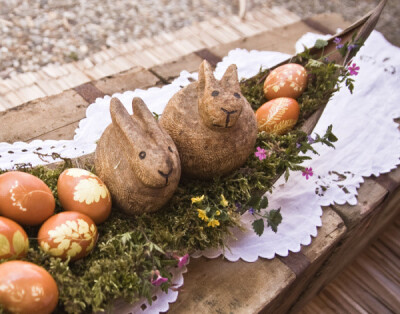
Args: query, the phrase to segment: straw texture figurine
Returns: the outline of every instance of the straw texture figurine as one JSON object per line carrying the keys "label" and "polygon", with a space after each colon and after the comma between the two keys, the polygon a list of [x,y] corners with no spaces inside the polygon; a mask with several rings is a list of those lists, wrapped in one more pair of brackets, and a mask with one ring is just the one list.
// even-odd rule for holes
{"label": "straw texture figurine", "polygon": [[114,204],[128,214],[133,214],[156,211],[162,207],[172,196],[180,180],[181,170],[179,156],[175,145],[171,138],[159,125],[143,101],[139,98],[134,98],[132,102],[133,113],[131,117],[120,101],[116,98],[112,98],[110,108],[112,123],[104,132],[98,143],[95,156],[95,165],[98,176],[105,182],[111,193]]}
{"label": "straw texture figurine", "polygon": [[199,78],[197,82],[192,83],[174,95],[168,103],[160,119],[160,125],[170,134],[178,149],[181,161],[183,175],[190,177],[204,179],[226,175],[243,165],[249,155],[253,151],[257,135],[257,125],[255,115],[250,105],[241,93],[238,78],[236,65],[229,66],[220,82],[215,79],[210,65],[207,61],[203,61],[199,70]]}

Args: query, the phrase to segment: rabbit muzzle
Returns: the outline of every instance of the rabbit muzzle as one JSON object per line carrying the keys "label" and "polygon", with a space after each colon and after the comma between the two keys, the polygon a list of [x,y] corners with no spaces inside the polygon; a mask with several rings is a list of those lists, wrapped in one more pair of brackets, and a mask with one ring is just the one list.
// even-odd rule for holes
{"label": "rabbit muzzle", "polygon": [[219,109],[225,114],[221,116],[221,118],[216,121],[214,121],[213,125],[217,127],[224,128],[229,128],[235,125],[236,122],[240,114],[240,111],[238,110],[229,110],[222,107]]}
{"label": "rabbit muzzle", "polygon": [[158,171],[159,174],[164,178],[165,178],[165,186],[169,185],[168,184],[168,179],[170,175],[171,175],[173,170],[172,167],[171,167],[169,171],[167,172],[169,173],[164,173],[163,171],[159,170]]}

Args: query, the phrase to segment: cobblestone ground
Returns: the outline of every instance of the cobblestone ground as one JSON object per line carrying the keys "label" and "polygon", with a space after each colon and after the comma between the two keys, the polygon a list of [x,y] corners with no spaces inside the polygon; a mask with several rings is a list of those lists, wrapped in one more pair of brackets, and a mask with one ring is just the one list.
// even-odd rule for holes
{"label": "cobblestone ground", "polygon": [[[238,1],[226,0],[82,0],[0,0],[0,78],[6,78],[17,72],[35,71],[49,63],[60,64],[83,58],[103,48],[145,37],[153,36],[163,31],[169,32],[211,17],[238,14]],[[324,12],[338,12],[347,19],[353,21],[365,14],[377,4],[379,0],[329,0],[247,0],[249,10],[272,6],[283,6],[303,17]],[[400,18],[400,0],[389,0],[378,28],[394,43],[400,46]]]}

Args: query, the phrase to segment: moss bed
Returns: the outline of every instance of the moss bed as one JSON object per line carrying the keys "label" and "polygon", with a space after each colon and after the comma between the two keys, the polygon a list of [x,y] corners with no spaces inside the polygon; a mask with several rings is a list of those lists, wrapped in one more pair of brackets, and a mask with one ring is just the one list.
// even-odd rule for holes
{"label": "moss bed", "polygon": [[[177,266],[177,260],[172,256],[184,254],[211,247],[224,247],[230,228],[240,226],[240,215],[252,205],[258,202],[257,210],[260,206],[259,200],[254,203],[254,195],[259,195],[271,189],[277,178],[284,173],[287,178],[290,171],[304,170],[300,163],[309,158],[298,153],[313,149],[307,138],[307,134],[299,130],[302,123],[316,110],[325,105],[334,92],[338,90],[338,84],[348,75],[333,63],[310,60],[307,52],[294,58],[291,62],[303,64],[309,73],[308,88],[298,100],[301,108],[299,121],[293,130],[287,134],[279,136],[259,133],[255,147],[263,147],[268,153],[269,157],[261,161],[252,153],[243,167],[223,179],[217,178],[207,182],[182,179],[174,196],[164,208],[156,213],[128,217],[114,209],[109,219],[98,227],[100,235],[96,247],[89,256],[76,262],[62,261],[57,258],[50,257],[40,250],[35,239],[39,228],[26,228],[30,240],[30,248],[25,260],[44,266],[56,280],[60,293],[59,302],[56,312],[80,313],[107,310],[115,299],[122,298],[127,302],[134,302],[144,295],[150,302],[154,287],[150,280],[152,271],[158,270],[162,276],[171,279],[169,269]],[[21,166],[18,170],[28,172],[42,179],[51,189],[56,199],[56,212],[62,210],[57,197],[57,178],[63,170],[72,166],[72,161],[66,160],[58,168],[52,169],[42,166],[37,167]],[[266,102],[263,93],[263,82],[269,70],[261,70],[255,77],[241,82],[242,92],[255,110]],[[325,135],[315,137],[315,141],[331,145],[336,140],[330,127]],[[280,216],[279,211],[272,216],[263,216],[268,226],[279,229]],[[219,225],[213,226],[201,218],[200,211],[206,214],[208,218],[218,220]],[[166,293],[171,285],[170,280],[160,286]],[[200,197],[204,195],[202,202],[192,202],[192,197]],[[93,165],[87,165],[83,168],[94,172]],[[261,205],[266,205],[268,201],[264,199]]]}

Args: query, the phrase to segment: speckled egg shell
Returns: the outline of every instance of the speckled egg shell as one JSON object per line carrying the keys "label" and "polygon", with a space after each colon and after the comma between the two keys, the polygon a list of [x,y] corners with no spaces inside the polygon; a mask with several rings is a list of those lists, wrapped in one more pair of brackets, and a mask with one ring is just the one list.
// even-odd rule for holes
{"label": "speckled egg shell", "polygon": [[50,274],[43,268],[32,263],[21,261],[9,261],[0,265],[0,304],[8,311],[12,313],[17,313],[44,314],[51,313],[55,308],[58,302],[58,298],[59,294],[57,284]]}
{"label": "speckled egg shell", "polygon": [[13,258],[23,258],[26,254],[29,248],[29,241],[26,233],[20,225],[9,219],[4,217],[0,217],[0,259]]}
{"label": "speckled egg shell", "polygon": [[258,127],[259,132],[264,131],[271,134],[283,134],[292,129],[297,122],[299,115],[300,109],[298,104],[295,99],[285,97],[281,97],[269,101],[265,103],[256,111],[256,115]]}
{"label": "speckled egg shell", "polygon": [[44,222],[38,233],[38,241],[42,250],[55,257],[58,257],[64,260],[70,257],[72,261],[79,259],[89,254],[94,247],[98,237],[97,227],[91,218],[79,212],[67,211],[54,215]]}
{"label": "speckled egg shell", "polygon": [[111,211],[111,197],[109,191],[100,178],[88,171],[77,168],[72,168],[64,171],[59,177],[57,186],[58,188],[58,196],[62,206],[66,211],[75,211],[83,213],[93,219],[93,220],[97,225],[105,221],[108,217]]}
{"label": "speckled egg shell", "polygon": [[55,204],[54,196],[48,186],[40,179],[30,174],[17,171],[11,171],[0,175],[0,215],[7,217],[23,225],[39,225],[49,217],[54,214]]}
{"label": "speckled egg shell", "polygon": [[304,67],[298,64],[285,64],[273,70],[264,81],[264,88],[263,88],[265,97],[269,100],[281,97],[297,98],[303,93],[307,86],[307,73]]}

